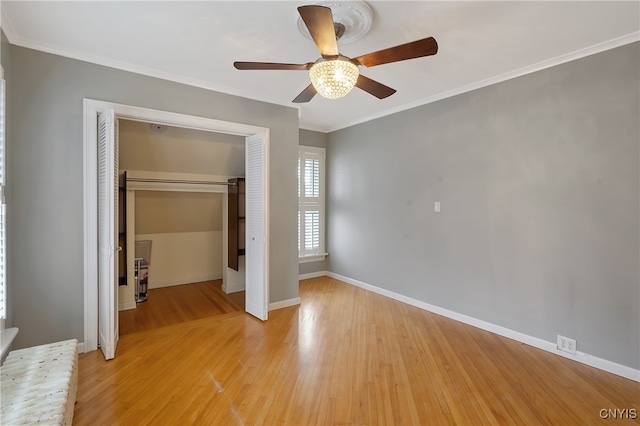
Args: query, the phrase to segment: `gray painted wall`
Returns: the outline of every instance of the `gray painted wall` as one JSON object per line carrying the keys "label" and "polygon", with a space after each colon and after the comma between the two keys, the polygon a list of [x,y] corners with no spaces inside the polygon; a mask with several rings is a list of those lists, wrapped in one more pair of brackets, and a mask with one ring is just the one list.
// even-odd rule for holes
{"label": "gray painted wall", "polygon": [[[10,46],[4,33],[0,30],[0,62],[4,71],[4,78],[6,82],[6,98],[5,102],[6,106],[5,115],[6,113],[5,128],[5,155],[10,155],[12,151],[11,124],[11,119],[12,113],[9,107],[12,98],[11,94],[13,90],[11,80],[11,63]],[[5,296],[7,300],[7,317],[5,323],[6,328],[13,326],[12,315],[12,289],[7,287],[7,293]],[[6,276],[7,282],[11,282],[12,278],[12,270],[10,263],[12,255],[10,250],[6,250],[6,255],[7,260],[6,269]],[[7,187],[5,193],[5,199],[7,203],[11,203],[11,188]],[[5,236],[9,244],[13,237],[12,229],[7,228]],[[10,173],[12,166],[10,162],[6,160],[5,165],[6,174]],[[11,221],[11,213],[7,208],[7,220]]]}
{"label": "gray painted wall", "polygon": [[299,145],[308,146],[319,148],[323,148],[327,149],[328,143],[328,134],[320,132],[303,129],[299,129]]}
{"label": "gray painted wall", "polygon": [[296,109],[264,103],[113,69],[19,47],[11,46],[12,85],[11,120],[14,138],[10,155],[11,225],[13,238],[8,248],[11,253],[13,323],[22,329],[16,340],[16,348],[69,338],[83,338],[83,97],[267,127],[271,129],[270,176],[270,301],[274,302],[298,297],[298,279],[296,235],[296,168],[298,141],[298,118]]}
{"label": "gray painted wall", "polygon": [[[578,350],[636,369],[640,368],[639,181],[640,108],[639,43],[636,43],[329,134],[328,165],[328,269],[336,273],[555,343],[557,333],[577,339]],[[434,201],[442,202],[442,213],[434,214]]]}
{"label": "gray painted wall", "polygon": [[[327,149],[328,141],[328,134],[319,132],[301,129],[299,131],[299,145],[308,146]],[[304,274],[322,271],[326,270],[326,259],[318,262],[303,263],[299,264],[299,274]],[[328,160],[324,161],[328,163]],[[326,197],[325,204],[327,199]]]}
{"label": "gray painted wall", "polygon": [[321,261],[316,262],[302,263],[299,264],[299,275],[318,272],[326,270],[326,259]]}

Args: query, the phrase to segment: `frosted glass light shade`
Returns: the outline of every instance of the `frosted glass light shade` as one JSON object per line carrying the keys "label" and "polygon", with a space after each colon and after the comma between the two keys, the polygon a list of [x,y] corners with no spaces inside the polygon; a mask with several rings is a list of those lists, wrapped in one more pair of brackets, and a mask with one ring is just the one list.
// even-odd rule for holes
{"label": "frosted glass light shade", "polygon": [[340,58],[329,60],[321,60],[315,63],[309,70],[310,79],[312,84],[318,93],[322,96],[329,99],[338,99],[347,95],[353,88],[358,78],[359,74],[358,67],[349,61]]}

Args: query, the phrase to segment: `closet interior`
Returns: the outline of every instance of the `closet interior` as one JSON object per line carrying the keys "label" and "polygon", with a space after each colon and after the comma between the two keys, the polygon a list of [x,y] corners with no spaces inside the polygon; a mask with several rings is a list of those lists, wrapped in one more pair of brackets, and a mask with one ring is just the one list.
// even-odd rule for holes
{"label": "closet interior", "polygon": [[[168,311],[184,309],[191,312],[201,307],[205,311],[217,311],[203,305],[203,301],[223,297],[227,294],[243,292],[245,275],[244,246],[244,205],[245,137],[120,119],[118,125],[119,155],[119,242],[121,249],[118,255],[120,332],[125,335],[128,329],[136,330],[140,322],[161,324]],[[178,304],[184,305],[166,307],[151,314],[161,303]],[[212,305],[220,305],[224,302],[212,300]],[[154,294],[158,295],[154,303]]]}

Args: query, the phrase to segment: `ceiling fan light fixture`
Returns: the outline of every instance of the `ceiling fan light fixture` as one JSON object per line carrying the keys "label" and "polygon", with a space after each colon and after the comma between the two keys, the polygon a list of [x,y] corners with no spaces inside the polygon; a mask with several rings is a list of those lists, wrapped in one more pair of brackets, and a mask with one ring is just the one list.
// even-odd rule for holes
{"label": "ceiling fan light fixture", "polygon": [[359,75],[358,67],[345,58],[339,57],[340,58],[327,60],[323,59],[318,60],[309,70],[309,74],[312,85],[321,96],[330,99],[338,99],[344,97],[352,90],[356,83]]}

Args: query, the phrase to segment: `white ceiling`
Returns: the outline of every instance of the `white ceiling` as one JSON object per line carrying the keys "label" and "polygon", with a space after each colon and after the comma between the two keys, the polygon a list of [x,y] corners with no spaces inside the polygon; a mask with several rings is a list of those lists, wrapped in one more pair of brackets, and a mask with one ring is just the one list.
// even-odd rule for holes
{"label": "white ceiling", "polygon": [[[359,41],[339,46],[341,53],[351,57],[431,36],[439,42],[439,52],[434,56],[361,69],[361,73],[396,89],[398,93],[380,101],[357,88],[342,100],[328,100],[317,95],[311,102],[300,106],[300,127],[328,132],[594,53],[640,40],[640,6],[639,2],[587,1],[497,1],[410,1],[368,1],[375,14],[371,31]],[[306,71],[238,71],[231,65],[235,60],[296,63],[313,62],[319,55],[312,41],[302,36],[297,28],[297,6],[314,3],[306,1],[226,1],[174,2],[14,1],[2,2],[2,27],[10,43],[113,67],[194,85],[249,98],[295,107],[291,100],[310,83]]]}

